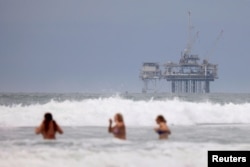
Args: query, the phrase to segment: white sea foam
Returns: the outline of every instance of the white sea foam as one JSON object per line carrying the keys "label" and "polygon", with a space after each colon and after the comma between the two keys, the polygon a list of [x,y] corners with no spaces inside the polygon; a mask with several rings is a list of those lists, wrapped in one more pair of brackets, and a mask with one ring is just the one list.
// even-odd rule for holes
{"label": "white sea foam", "polygon": [[[82,145],[77,148],[71,146],[65,146],[64,140],[59,148],[54,145],[57,143],[39,143],[36,146],[37,141],[27,141],[27,143],[23,145],[13,145],[13,143],[5,143],[8,147],[1,146],[2,152],[0,152],[0,161],[1,167],[35,166],[38,167],[48,166],[46,167],[59,166],[64,167],[73,166],[78,167],[82,166],[95,167],[145,167],[143,166],[152,167],[156,166],[163,167],[167,166],[170,167],[202,167],[207,165],[207,150],[226,150],[233,149],[237,150],[244,149],[249,149],[249,145],[244,145],[240,144],[227,146],[229,145],[202,143],[183,143],[150,141],[145,143],[140,143],[140,148],[134,148],[134,143],[121,143],[117,144],[114,140],[95,140],[94,142],[97,147],[93,148],[94,147],[89,148],[83,145]],[[101,145],[108,142],[112,148],[106,149]],[[86,143],[91,141],[85,141]],[[32,143],[32,148],[30,145]]]}
{"label": "white sea foam", "polygon": [[184,150],[180,151],[176,150],[170,150],[174,153],[170,153],[157,150],[147,151],[146,150],[128,151],[116,152],[118,151],[108,152],[102,152],[104,151],[95,152],[87,150],[60,150],[46,149],[46,150],[42,149],[36,150],[27,150],[23,151],[15,149],[12,149],[11,152],[4,152],[0,158],[1,166],[4,167],[30,166],[42,167],[46,166],[48,167],[57,166],[66,167],[71,166],[80,167],[80,166],[97,167],[142,167],[146,166],[151,167],[156,166],[163,167],[167,166],[172,167],[183,167],[187,166],[192,167],[206,166],[206,161],[205,157],[196,161],[195,162],[195,157],[188,157],[184,154],[188,153],[188,150]]}
{"label": "white sea foam", "polygon": [[207,102],[194,102],[182,101],[178,99],[168,100],[152,100],[144,101],[146,100],[136,101],[119,97],[108,97],[110,98],[87,99],[80,101],[71,101],[67,100],[60,102],[51,100],[51,101],[45,104],[20,105],[4,106],[0,106],[0,127],[27,126],[34,126],[39,124],[43,118],[44,113],[48,111],[53,113],[55,120],[63,126],[106,126],[109,118],[113,116],[115,113],[120,112],[124,115],[125,122],[127,126],[151,126],[155,125],[155,117],[159,114],[165,115],[169,125],[183,125],[225,123],[250,123],[250,103],[238,104],[231,103],[223,104]]}

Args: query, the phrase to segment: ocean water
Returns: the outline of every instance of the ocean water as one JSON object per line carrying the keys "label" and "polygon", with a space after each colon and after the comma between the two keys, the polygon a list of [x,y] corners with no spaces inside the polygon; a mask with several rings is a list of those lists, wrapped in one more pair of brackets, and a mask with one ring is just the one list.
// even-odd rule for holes
{"label": "ocean water", "polygon": [[[207,167],[207,150],[250,150],[250,94],[231,94],[225,93],[184,95],[162,94],[98,94],[76,93],[67,94],[39,93],[0,93],[0,166],[3,167],[41,167],[50,167],[55,166],[66,167],[70,166],[103,167],[149,167],[153,166],[164,167]],[[53,141],[46,141],[42,139],[42,136],[34,134],[34,128],[40,124],[43,118],[44,113],[48,111],[52,113],[58,124],[60,124],[64,131],[64,135],[57,135],[57,140]],[[127,128],[127,140],[123,141],[113,138],[113,136],[107,132],[108,119],[113,117],[118,112],[123,114]],[[172,132],[168,140],[158,140],[158,135],[152,130],[156,126],[155,119],[158,114],[164,115]]]}

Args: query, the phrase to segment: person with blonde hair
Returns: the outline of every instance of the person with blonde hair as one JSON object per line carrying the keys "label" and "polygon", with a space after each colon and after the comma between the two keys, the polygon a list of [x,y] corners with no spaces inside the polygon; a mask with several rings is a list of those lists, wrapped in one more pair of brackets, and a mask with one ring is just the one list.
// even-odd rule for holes
{"label": "person with blonde hair", "polygon": [[116,138],[125,140],[126,138],[126,129],[122,114],[121,113],[117,113],[116,115],[115,113],[114,120],[115,124],[113,127],[112,124],[113,123],[112,119],[109,119],[109,124],[108,131],[109,133],[113,133],[114,137],[116,137]]}
{"label": "person with blonde hair", "polygon": [[168,137],[169,134],[170,136],[171,132],[167,125],[167,121],[165,120],[164,116],[160,115],[158,115],[156,119],[156,122],[159,126],[155,128],[156,133],[160,134],[159,135],[159,139],[167,139]]}
{"label": "person with blonde hair", "polygon": [[43,122],[42,122],[40,126],[35,129],[35,133],[38,134],[42,134],[44,139],[56,139],[56,132],[60,133],[58,134],[63,134],[63,130],[61,128],[56,122],[56,121],[53,120],[53,117],[51,113],[45,113]]}

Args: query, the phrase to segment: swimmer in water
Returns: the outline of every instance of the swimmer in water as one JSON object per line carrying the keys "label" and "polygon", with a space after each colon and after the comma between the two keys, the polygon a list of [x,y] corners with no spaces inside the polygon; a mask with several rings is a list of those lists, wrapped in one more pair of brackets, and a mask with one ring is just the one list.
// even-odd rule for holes
{"label": "swimmer in water", "polygon": [[171,132],[167,125],[167,121],[165,119],[162,115],[158,115],[160,116],[157,116],[156,121],[156,123],[160,126],[155,128],[156,133],[160,134],[159,135],[159,139],[166,139],[169,137],[167,136],[171,134]]}
{"label": "swimmer in water", "polygon": [[58,134],[63,134],[63,130],[60,127],[56,122],[57,121],[54,121],[51,113],[45,113],[43,122],[42,122],[40,126],[35,129],[35,133],[38,134],[42,134],[44,139],[56,139],[56,132],[60,133]]}
{"label": "swimmer in water", "polygon": [[116,114],[115,114],[114,118],[115,124],[116,125],[112,126],[112,119],[109,119],[109,124],[108,131],[109,133],[113,133],[114,137],[116,137],[116,138],[125,140],[126,138],[126,129],[123,118],[122,114],[118,113]]}

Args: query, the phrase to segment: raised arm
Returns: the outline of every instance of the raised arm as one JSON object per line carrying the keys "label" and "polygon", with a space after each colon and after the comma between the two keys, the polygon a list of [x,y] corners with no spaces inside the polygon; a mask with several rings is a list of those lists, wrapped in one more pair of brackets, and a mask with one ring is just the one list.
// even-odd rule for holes
{"label": "raised arm", "polygon": [[35,127],[35,132],[36,134],[40,134],[42,132],[43,126],[43,121],[40,126],[36,128]]}
{"label": "raised arm", "polygon": [[57,130],[59,134],[63,134],[63,131],[59,125],[58,124]]}
{"label": "raised arm", "polygon": [[54,121],[54,123],[56,126],[56,130],[59,134],[63,134],[63,131],[61,127]]}
{"label": "raised arm", "polygon": [[167,128],[168,133],[171,134],[171,131],[168,126],[166,126]]}
{"label": "raised arm", "polygon": [[112,123],[112,119],[109,119],[109,123],[108,132],[111,133],[113,132]]}

